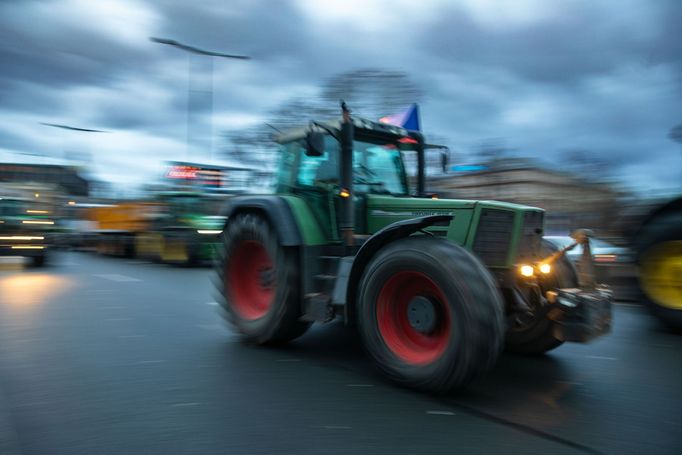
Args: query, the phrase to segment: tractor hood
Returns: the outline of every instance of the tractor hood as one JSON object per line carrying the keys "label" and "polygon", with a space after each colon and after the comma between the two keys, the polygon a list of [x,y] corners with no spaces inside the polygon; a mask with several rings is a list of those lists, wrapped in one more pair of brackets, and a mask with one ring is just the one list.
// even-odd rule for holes
{"label": "tractor hood", "polygon": [[421,216],[450,214],[455,216],[457,212],[472,211],[477,208],[497,209],[517,212],[530,211],[543,211],[535,207],[496,201],[478,201],[451,199],[436,199],[408,197],[404,198],[379,195],[367,195],[367,201],[368,217],[387,218],[397,218],[393,221]]}
{"label": "tractor hood", "polygon": [[434,235],[445,237],[454,242],[475,250],[474,240],[484,226],[485,235],[489,237],[504,233],[507,251],[504,257],[496,261],[497,264],[508,263],[515,257],[517,245],[514,239],[521,235],[523,227],[528,226],[529,235],[537,236],[541,235],[543,219],[543,210],[535,207],[496,201],[477,201],[450,199],[404,198],[380,195],[368,195],[366,209],[367,232],[371,234],[394,222],[411,218],[433,215],[452,215],[453,219],[449,226],[434,226],[427,229]]}
{"label": "tractor hood", "polygon": [[407,217],[412,218],[421,216],[434,215],[451,214],[453,210],[468,209],[473,209],[476,203],[475,201],[447,199],[405,198],[385,196],[368,195],[367,200],[367,204],[370,216],[398,216],[402,218]]}

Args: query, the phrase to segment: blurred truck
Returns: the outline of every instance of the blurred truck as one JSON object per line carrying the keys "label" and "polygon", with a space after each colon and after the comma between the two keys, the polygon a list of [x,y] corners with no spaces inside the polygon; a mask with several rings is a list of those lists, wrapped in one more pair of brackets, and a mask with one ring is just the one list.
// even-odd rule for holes
{"label": "blurred truck", "polygon": [[39,267],[45,265],[47,258],[55,222],[48,207],[28,198],[12,196],[8,197],[4,196],[0,198],[0,256],[12,256],[29,258],[33,266]]}
{"label": "blurred truck", "polygon": [[639,286],[643,297],[650,310],[666,324],[673,328],[682,329],[682,197],[678,197],[657,206],[648,213],[635,231],[632,242],[632,247],[636,255],[636,259],[639,269]]}
{"label": "blurred truck", "polygon": [[184,266],[195,265],[211,260],[213,256],[213,248],[218,239],[224,219],[217,214],[222,199],[200,192],[186,191],[158,192],[151,200],[126,202],[109,206],[92,208],[88,217],[95,225],[95,248],[98,253],[122,257],[137,258]]}
{"label": "blurred truck", "polygon": [[159,211],[152,221],[149,229],[137,238],[136,251],[138,257],[155,260],[170,264],[184,266],[196,265],[212,261],[215,246],[219,239],[225,219],[218,215],[224,197],[201,192],[189,191],[173,191],[157,193],[154,200],[158,203]]}
{"label": "blurred truck", "polygon": [[132,201],[117,204],[92,207],[87,210],[86,217],[92,224],[92,246],[98,253],[103,254],[122,257],[135,257],[136,253],[135,248],[138,236],[148,231],[155,213],[158,209],[157,204],[143,201]]}

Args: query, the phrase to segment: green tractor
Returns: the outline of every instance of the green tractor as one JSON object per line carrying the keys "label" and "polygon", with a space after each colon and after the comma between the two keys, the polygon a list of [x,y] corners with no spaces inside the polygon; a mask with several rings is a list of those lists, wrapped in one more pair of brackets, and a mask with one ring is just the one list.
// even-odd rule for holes
{"label": "green tractor", "polygon": [[[584,231],[575,236],[586,252],[579,275],[565,256],[542,241],[544,212],[537,208],[499,202],[436,199],[425,192],[425,143],[422,135],[402,128],[352,117],[344,104],[342,120],[332,123],[313,122],[306,128],[279,135],[281,157],[276,194],[233,197],[228,203],[220,250],[216,264],[217,282],[225,315],[247,341],[258,344],[281,344],[302,335],[313,322],[327,322],[339,317],[357,327],[367,351],[386,376],[400,384],[439,392],[462,386],[493,365],[502,349],[534,354],[543,353],[569,341],[585,342],[610,331],[612,297],[608,289],[594,283],[588,237]],[[403,158],[408,152],[417,154],[416,194],[410,194]]]}
{"label": "green tractor", "polygon": [[218,243],[225,219],[221,216],[217,215],[225,198],[195,191],[170,191],[157,193],[153,201],[158,204],[160,211],[154,215],[148,231],[136,235],[136,253],[138,257],[157,260],[164,263],[179,266],[191,266],[212,262],[215,247]]}

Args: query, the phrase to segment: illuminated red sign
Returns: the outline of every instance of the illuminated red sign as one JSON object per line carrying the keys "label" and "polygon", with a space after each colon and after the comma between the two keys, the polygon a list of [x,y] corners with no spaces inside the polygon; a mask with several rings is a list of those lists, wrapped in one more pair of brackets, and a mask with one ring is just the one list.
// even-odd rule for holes
{"label": "illuminated red sign", "polygon": [[167,177],[173,179],[196,179],[200,168],[191,166],[181,165],[177,165],[171,167],[167,173]]}

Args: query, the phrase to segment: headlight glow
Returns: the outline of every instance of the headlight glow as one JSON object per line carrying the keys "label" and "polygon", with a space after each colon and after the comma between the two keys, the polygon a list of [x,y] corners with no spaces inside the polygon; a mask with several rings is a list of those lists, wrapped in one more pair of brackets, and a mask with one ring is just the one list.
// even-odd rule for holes
{"label": "headlight glow", "polygon": [[613,254],[595,254],[594,257],[595,262],[616,262],[617,256]]}
{"label": "headlight glow", "polygon": [[542,263],[544,264],[540,264],[539,269],[542,274],[547,274],[551,273],[552,269],[551,265],[550,264]]}
{"label": "headlight glow", "polygon": [[527,277],[532,277],[534,274],[534,270],[532,266],[528,265],[521,265],[519,268],[519,272],[522,276]]}
{"label": "headlight glow", "polygon": [[54,221],[48,220],[23,220],[22,223],[25,224],[48,225],[54,225]]}
{"label": "headlight glow", "polygon": [[222,230],[205,230],[199,229],[201,230],[197,230],[197,233],[203,235],[218,235],[222,233]]}

